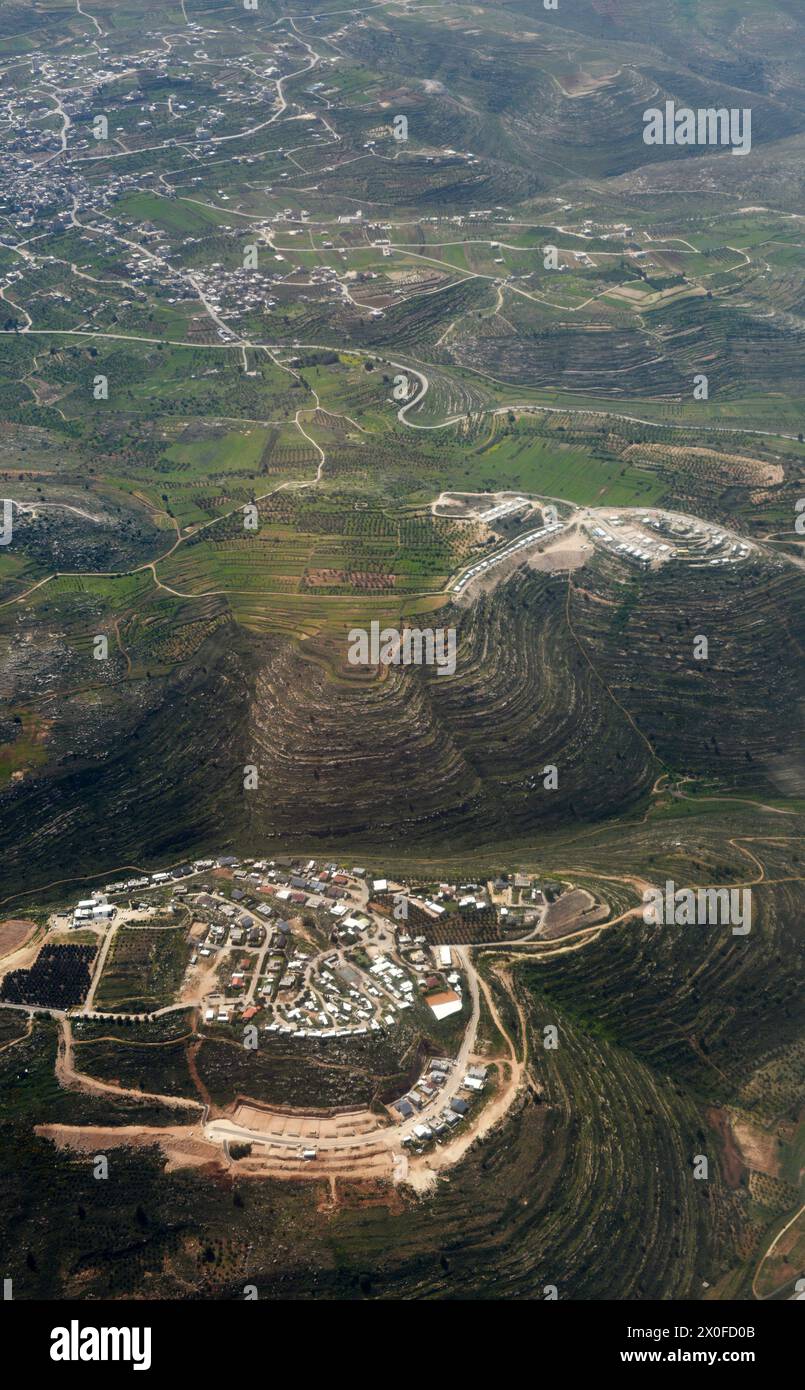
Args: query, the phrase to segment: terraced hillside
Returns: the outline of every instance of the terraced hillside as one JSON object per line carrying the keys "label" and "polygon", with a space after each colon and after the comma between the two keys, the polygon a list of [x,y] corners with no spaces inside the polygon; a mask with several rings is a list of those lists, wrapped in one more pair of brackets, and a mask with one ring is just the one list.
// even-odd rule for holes
{"label": "terraced hillside", "polygon": [[[250,638],[223,617],[208,637],[203,622],[187,657],[169,673],[128,681],[119,657],[112,682],[24,716],[12,752],[25,737],[43,740],[57,760],[11,785],[3,859],[10,884],[23,861],[29,879],[46,878],[56,824],[60,849],[77,868],[87,865],[85,827],[93,825],[92,851],[102,866],[182,854],[195,843],[231,840],[344,844],[468,846],[524,839],[535,831],[624,813],[641,802],[660,771],[717,781],[723,787],[792,794],[802,785],[798,691],[803,636],[799,582],[782,564],[758,563],[727,578],[677,563],[640,575],[611,558],[600,557],[568,579],[523,568],[514,577],[462,611],[440,610],[439,622],[457,624],[456,674],[421,669],[349,667],[345,632],[300,645],[286,638]],[[243,791],[245,766],[258,768],[258,786]],[[701,636],[710,643],[706,661],[695,656]],[[177,712],[182,720],[183,740],[173,738]],[[546,787],[551,766],[557,768],[557,786]],[[125,720],[126,738],[111,738]]]}
{"label": "terraced hillside", "polygon": [[[147,1221],[148,1238],[137,1242],[136,1256],[124,1249],[144,1217],[89,1197],[87,1168],[40,1140],[13,1133],[14,1150],[26,1159],[27,1187],[16,1226],[37,1256],[21,1278],[52,1294],[70,1291],[74,1276],[42,1259],[43,1227],[32,1198],[47,1174],[52,1207],[64,1212],[67,1245],[95,1291],[123,1291],[145,1276],[160,1295],[177,1296],[177,1278],[197,1282],[192,1253],[199,1240],[226,1247],[215,1258],[213,1296],[226,1298],[247,1273],[265,1296],[294,1297],[315,1286],[318,1297],[539,1297],[552,1284],[563,1298],[692,1296],[719,1273],[734,1252],[739,1201],[716,1174],[708,1185],[693,1182],[688,1156],[700,1146],[699,1117],[690,1100],[627,1053],[604,1041],[592,1042],[554,1011],[532,1002],[529,1028],[561,1019],[563,1047],[534,1066],[541,1095],[530,1090],[505,1128],[464,1160],[460,1181],[450,1182],[426,1202],[379,1204],[346,1187],[340,1207],[326,1216],[289,1183],[238,1183],[234,1207],[198,1172],[164,1173],[156,1154],[118,1155],[115,1167]],[[292,1239],[281,1272],[271,1256],[252,1246],[257,1229],[274,1245],[281,1232]],[[624,1213],[642,1237],[624,1244]],[[112,1257],[96,1264],[91,1256],[101,1248]]]}

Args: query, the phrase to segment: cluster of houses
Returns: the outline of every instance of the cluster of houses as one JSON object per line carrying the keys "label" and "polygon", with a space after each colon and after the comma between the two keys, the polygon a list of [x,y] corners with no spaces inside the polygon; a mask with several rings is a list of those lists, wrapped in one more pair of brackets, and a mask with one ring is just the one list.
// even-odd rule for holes
{"label": "cluster of houses", "polygon": [[[503,913],[522,910],[501,904],[541,896],[531,875],[506,876],[486,884],[468,882],[402,886],[381,877],[368,878],[365,869],[283,856],[268,860],[225,854],[195,859],[174,867],[115,881],[78,904],[73,915],[74,924],[114,919],[121,898],[136,907],[180,911],[180,902],[193,909],[191,968],[206,962],[216,970],[213,991],[206,996],[205,1022],[234,1023],[268,1010],[264,1030],[296,1038],[334,1038],[381,1032],[400,1022],[407,1012],[424,1004],[438,1023],[462,1012],[467,987],[448,942],[433,936],[455,922],[464,930],[478,930],[485,940]],[[330,947],[316,953],[293,936],[290,917],[308,911],[308,927],[323,930]],[[366,908],[355,903],[358,891],[369,900]]]}
{"label": "cluster of houses", "polygon": [[226,906],[205,894],[201,894],[196,899],[196,906],[212,910],[218,914],[218,920],[211,920],[204,944],[197,950],[200,956],[208,956],[225,945],[228,939],[230,945],[237,947],[244,945],[251,948],[261,946],[266,938],[266,925],[244,912],[239,912],[235,906]]}
{"label": "cluster of houses", "polygon": [[[271,860],[245,859],[229,854],[196,859],[168,869],[109,882],[91,900],[130,899],[154,889],[168,889],[177,901],[193,892],[197,905],[216,915],[216,930],[208,944],[220,946],[233,926],[246,929],[242,938],[236,929],[232,944],[254,944],[248,935],[256,914],[283,917],[303,908],[315,912],[319,923],[328,922],[332,941],[343,945],[359,941],[371,925],[371,916],[349,896],[366,878],[366,869],[281,856]],[[496,923],[531,906],[542,908],[546,900],[543,890],[547,887],[528,874],[513,874],[484,884],[443,882],[426,888],[395,883],[377,876],[366,885],[367,907],[394,921],[398,948],[406,953],[417,968],[425,961],[409,954],[435,944],[433,930],[452,921]],[[231,902],[226,904],[210,890],[215,877]],[[204,878],[199,890],[184,880]],[[562,884],[552,885],[559,892]]]}
{"label": "cluster of houses", "polygon": [[[305,978],[305,971],[311,958],[301,951],[287,962],[287,973],[279,982],[280,991],[296,992],[291,1002],[275,997],[273,1023],[266,1025],[267,1031],[290,1034],[296,1037],[336,1037],[380,1031],[393,1026],[405,1012],[412,1009],[423,995],[435,1018],[440,1019],[462,1008],[462,980],[458,971],[450,971],[452,986],[448,988],[442,975],[435,974],[431,955],[423,949],[417,952],[418,960],[406,960],[403,965],[389,953],[372,946],[369,954],[358,964],[350,952],[325,956]],[[299,971],[304,978],[299,989]]]}
{"label": "cluster of houses", "polygon": [[[108,895],[123,894],[142,889],[163,887],[187,878],[212,873],[220,869],[230,872],[234,882],[242,885],[243,889],[274,895],[281,901],[292,899],[295,892],[301,892],[304,900],[322,893],[328,900],[346,897],[346,886],[359,871],[353,870],[351,874],[334,864],[318,868],[312,859],[302,868],[288,856],[269,861],[249,859],[241,860],[238,856],[225,854],[213,857],[201,858],[164,870],[108,883],[103,891]],[[236,898],[236,889],[231,895]]]}
{"label": "cluster of houses", "polygon": [[[251,124],[254,109],[281,109],[277,75],[298,65],[299,40],[276,37],[269,62],[264,55],[256,65],[252,53],[230,54],[225,66],[204,51],[205,38],[218,43],[218,32],[190,22],[166,48],[162,33],[146,30],[140,48],[121,58],[101,41],[68,45],[58,52],[34,50],[28,55],[40,80],[54,94],[12,85],[0,100],[6,167],[0,205],[13,234],[35,225],[41,233],[55,234],[84,226],[92,230],[79,233],[95,253],[102,248],[124,266],[135,298],[143,287],[155,286],[172,304],[197,294],[185,270],[168,262],[168,248],[157,258],[132,244],[132,227],[95,215],[124,196],[154,184],[161,194],[175,190],[159,173],[159,150],[174,150],[177,165],[218,155],[220,139],[231,138],[232,129]],[[216,267],[208,277],[211,291],[232,290],[226,313],[237,313],[265,303],[265,287],[254,274],[233,277]],[[213,100],[197,94],[199,63],[210,57],[203,83],[216,94]],[[148,89],[161,79],[170,89],[169,101],[148,100]],[[135,226],[137,240],[163,237],[161,230],[146,222]],[[229,145],[230,161],[250,164],[259,156],[240,152]],[[155,150],[155,168],[147,168],[139,152]],[[92,177],[98,172],[94,160],[106,156],[103,180]],[[96,118],[107,121],[106,134],[98,136]],[[229,195],[219,188],[216,197],[225,203]],[[219,337],[229,337],[227,330],[217,329]],[[199,173],[190,182],[202,183]],[[54,297],[71,299],[53,290]]]}
{"label": "cluster of houses", "polygon": [[267,1026],[266,1031],[292,1034],[297,1037],[331,1038],[380,1031],[383,1025],[394,1023],[394,1015],[377,1017],[381,1000],[380,991],[366,981],[362,971],[335,954],[322,960],[308,982],[305,992],[291,1006],[275,1005],[275,1021]]}
{"label": "cluster of houses", "polygon": [[[291,944],[289,924],[283,920],[269,926],[266,960],[251,998],[274,1007],[267,1031],[300,1038],[327,1038],[374,1032],[391,1026],[423,996],[437,1020],[462,1009],[462,977],[453,965],[450,948],[442,948],[436,963],[425,938],[410,938],[404,951],[393,955],[365,935],[373,920],[366,912],[336,902],[328,910],[324,896],[270,884],[275,911],[281,909],[277,899],[290,903],[289,894],[300,893],[300,906],[318,909],[317,922],[323,926],[321,914],[340,910],[343,914],[328,929],[334,950],[315,959],[297,943]],[[260,891],[261,905],[250,910],[254,916],[273,912],[263,897],[266,873],[303,882],[321,887],[338,877],[353,885],[365,875],[361,868],[348,875],[332,865],[319,870],[314,861],[284,868],[259,861],[235,869],[254,896]],[[213,952],[225,943],[228,929],[230,945],[251,944],[248,914],[232,905],[222,906],[222,899],[199,893],[194,900],[196,908],[213,910],[217,917],[200,952]],[[233,974],[227,994],[235,996],[233,1008],[246,982]],[[239,925],[227,928],[227,915],[234,915]],[[231,897],[248,890],[230,888]],[[238,933],[246,922],[245,941]]]}
{"label": "cluster of houses", "polygon": [[546,524],[510,543],[484,560],[478,561],[462,574],[453,586],[453,592],[460,594],[467,585],[480,574],[497,565],[524,549],[552,537],[555,533],[564,529],[564,524],[558,520]]}
{"label": "cluster of houses", "polygon": [[399,1124],[422,1116],[401,1139],[402,1143],[420,1149],[432,1141],[439,1142],[469,1114],[472,1104],[484,1090],[487,1082],[488,1068],[479,1064],[468,1067],[458,1087],[438,1112],[432,1113],[455,1066],[455,1062],[445,1058],[435,1058],[430,1061],[427,1069],[412,1088],[389,1109]]}
{"label": "cluster of houses", "polygon": [[[427,993],[428,989],[441,995],[446,989],[443,976],[433,974],[433,960],[423,941],[402,962],[373,943],[364,951],[335,952],[319,961],[306,982],[304,993],[287,1005],[281,1000],[274,1005],[275,1020],[268,1031],[288,1032],[301,1037],[328,1037],[379,1031],[394,1025],[405,1011],[412,1009],[423,993],[437,1019],[454,1009],[440,1010],[435,996]],[[457,1000],[456,1008],[461,1009],[461,976],[455,970],[450,976],[458,992],[450,997]],[[298,965],[304,969],[311,961],[300,951],[298,961],[289,961],[289,968]]]}
{"label": "cluster of houses", "polygon": [[[396,933],[396,942],[399,956],[417,973],[419,989],[435,1018],[440,1021],[454,1013],[460,1012],[463,1000],[463,986],[460,972],[452,968],[452,953],[450,947],[445,945],[434,947],[440,967],[438,973],[434,971],[432,952],[424,935],[412,937],[407,930],[399,929]],[[388,974],[400,969],[388,960]],[[408,991],[408,983],[404,983],[399,987],[404,991]],[[395,988],[392,980],[391,989]],[[384,963],[381,957],[380,966]]]}
{"label": "cluster of houses", "polygon": [[596,542],[628,563],[647,570],[651,564],[673,559],[688,563],[695,567],[733,564],[746,559],[751,552],[748,544],[729,535],[716,526],[662,512],[641,515],[617,514],[604,511],[596,515],[597,522],[590,530]]}

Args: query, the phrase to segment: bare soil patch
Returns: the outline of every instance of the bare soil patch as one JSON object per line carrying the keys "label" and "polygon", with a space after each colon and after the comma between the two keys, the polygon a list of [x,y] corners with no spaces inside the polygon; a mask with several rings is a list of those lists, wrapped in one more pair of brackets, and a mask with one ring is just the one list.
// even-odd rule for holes
{"label": "bare soil patch", "polygon": [[0,923],[0,958],[1,958],[22,947],[30,938],[37,928],[35,923],[25,919],[8,919]]}
{"label": "bare soil patch", "polygon": [[593,925],[605,919],[609,911],[608,905],[597,902],[593,895],[585,889],[574,889],[561,897],[548,907],[538,933],[540,938],[551,940],[570,934],[582,927]]}
{"label": "bare soil patch", "polygon": [[543,552],[536,551],[529,555],[529,566],[535,570],[551,572],[576,570],[582,567],[593,554],[593,545],[577,535],[570,535],[559,539]]}
{"label": "bare soil patch", "polygon": [[225,1167],[223,1153],[220,1147],[205,1140],[198,1129],[193,1126],[157,1127],[137,1126],[72,1126],[60,1124],[44,1124],[35,1126],[35,1134],[50,1140],[60,1148],[85,1153],[96,1153],[119,1147],[142,1149],[158,1144],[166,1157],[166,1172],[185,1167],[215,1166],[219,1168]]}
{"label": "bare soil patch", "polygon": [[780,1164],[775,1136],[767,1133],[744,1118],[733,1117],[731,1123],[732,1133],[745,1163],[748,1168],[775,1177],[780,1177]]}
{"label": "bare soil patch", "polygon": [[731,1128],[730,1115],[727,1110],[712,1107],[706,1112],[708,1122],[722,1140],[722,1150],[721,1155],[724,1178],[730,1188],[737,1189],[745,1172],[745,1166]]}

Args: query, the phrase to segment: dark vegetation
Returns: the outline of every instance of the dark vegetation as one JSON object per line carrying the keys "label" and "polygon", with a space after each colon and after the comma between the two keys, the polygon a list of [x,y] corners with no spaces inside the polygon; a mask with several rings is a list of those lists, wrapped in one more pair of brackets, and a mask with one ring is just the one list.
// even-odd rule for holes
{"label": "dark vegetation", "polygon": [[8,1003],[33,1004],[60,1009],[66,1009],[83,1001],[89,988],[91,977],[91,965],[96,953],[95,946],[46,946],[41,949],[32,967],[13,971],[5,975],[0,986],[0,999]]}

